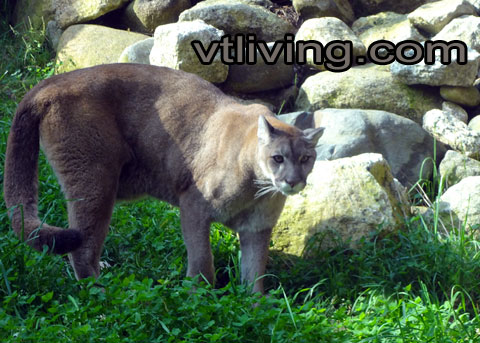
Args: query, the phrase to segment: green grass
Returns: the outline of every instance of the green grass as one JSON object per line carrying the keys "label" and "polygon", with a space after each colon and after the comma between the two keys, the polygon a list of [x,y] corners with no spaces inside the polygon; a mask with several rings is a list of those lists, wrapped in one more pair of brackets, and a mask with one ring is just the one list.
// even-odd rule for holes
{"label": "green grass", "polygon": [[[184,278],[186,255],[180,232],[178,210],[166,204],[151,200],[117,205],[102,259],[110,264],[98,281],[105,289],[94,286],[94,280],[76,281],[66,258],[36,252],[17,239],[11,230],[5,209],[0,212],[0,342],[403,342],[480,342],[480,317],[478,313],[480,297],[480,271],[479,242],[461,229],[442,235],[416,216],[405,224],[404,230],[380,239],[368,237],[356,251],[343,247],[317,253],[317,257],[307,261],[279,254],[272,254],[268,268],[267,284],[270,296],[262,298],[249,294],[249,287],[240,284],[238,275],[239,255],[238,241],[232,233],[218,224],[211,229],[212,245],[216,260],[218,282],[215,288]],[[1,21],[0,52],[0,176],[3,181],[3,163],[9,126],[17,104],[28,89],[42,79],[51,75],[53,68],[52,55],[43,44],[42,34],[32,32],[21,35],[12,31]],[[42,218],[52,224],[67,226],[65,202],[55,178],[45,159],[40,157],[40,210]]]}

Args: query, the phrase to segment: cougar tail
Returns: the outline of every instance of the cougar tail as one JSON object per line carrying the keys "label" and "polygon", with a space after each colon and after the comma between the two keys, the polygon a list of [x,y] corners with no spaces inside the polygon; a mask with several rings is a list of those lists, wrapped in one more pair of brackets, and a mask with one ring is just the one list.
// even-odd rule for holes
{"label": "cougar tail", "polygon": [[38,170],[39,140],[39,127],[42,114],[49,105],[41,106],[30,100],[32,96],[27,95],[20,104],[14,118],[8,139],[4,172],[4,197],[7,208],[11,216],[13,230],[20,239],[25,241],[35,249],[42,251],[45,244],[50,252],[61,254],[68,253],[78,248],[82,243],[82,233],[76,229],[65,229],[48,225],[42,222],[38,217],[37,211],[38,193]]}

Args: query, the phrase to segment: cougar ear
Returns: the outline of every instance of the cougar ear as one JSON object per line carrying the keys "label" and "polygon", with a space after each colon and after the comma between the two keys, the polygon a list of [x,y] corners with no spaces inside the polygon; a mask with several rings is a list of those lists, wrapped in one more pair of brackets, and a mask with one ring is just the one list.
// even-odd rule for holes
{"label": "cougar ear", "polygon": [[318,127],[320,128],[316,128],[312,129],[313,128],[303,130],[303,133],[306,139],[310,141],[313,146],[316,146],[319,140],[323,134],[325,129],[324,127]]}
{"label": "cougar ear", "polygon": [[267,144],[271,141],[275,129],[274,128],[266,119],[263,115],[260,115],[258,121],[258,126],[257,135],[259,142],[264,143],[262,144]]}

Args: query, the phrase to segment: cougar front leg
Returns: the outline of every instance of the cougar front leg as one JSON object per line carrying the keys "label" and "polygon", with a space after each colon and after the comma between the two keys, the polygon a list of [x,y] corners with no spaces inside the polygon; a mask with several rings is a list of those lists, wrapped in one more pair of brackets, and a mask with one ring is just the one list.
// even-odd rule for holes
{"label": "cougar front leg", "polygon": [[270,228],[259,232],[252,232],[244,231],[239,233],[241,253],[241,274],[242,282],[254,283],[253,292],[257,292],[264,293],[263,282],[263,275],[265,274],[265,270],[268,257],[269,244],[272,230]]}
{"label": "cougar front leg", "polygon": [[183,236],[187,251],[187,257],[188,261],[187,274],[188,277],[194,277],[200,274],[211,284],[214,285],[214,266],[210,243],[210,221],[206,218],[202,218],[202,211],[196,211],[195,209],[196,205],[190,206],[184,200],[180,207],[180,217]]}

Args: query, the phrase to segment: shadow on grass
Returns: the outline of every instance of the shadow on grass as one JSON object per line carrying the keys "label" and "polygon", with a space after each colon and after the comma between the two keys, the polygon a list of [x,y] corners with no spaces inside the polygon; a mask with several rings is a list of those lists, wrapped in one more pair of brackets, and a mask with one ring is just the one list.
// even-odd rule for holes
{"label": "shadow on grass", "polygon": [[268,288],[276,288],[282,285],[287,293],[305,289],[313,290],[314,296],[327,297],[341,302],[349,298],[352,302],[367,290],[372,290],[387,297],[397,293],[408,287],[413,292],[419,294],[427,287],[434,302],[441,303],[451,296],[450,291],[455,288],[460,289],[467,294],[472,306],[480,301],[480,284],[478,277],[480,270],[479,242],[476,240],[474,232],[469,233],[453,231],[443,236],[430,231],[423,226],[419,217],[414,217],[404,230],[388,234],[380,239],[377,234],[361,241],[356,249],[349,248],[348,244],[338,241],[335,248],[320,250],[309,250],[306,257],[299,257],[276,251],[271,251],[268,273],[277,276],[268,278]]}

